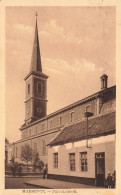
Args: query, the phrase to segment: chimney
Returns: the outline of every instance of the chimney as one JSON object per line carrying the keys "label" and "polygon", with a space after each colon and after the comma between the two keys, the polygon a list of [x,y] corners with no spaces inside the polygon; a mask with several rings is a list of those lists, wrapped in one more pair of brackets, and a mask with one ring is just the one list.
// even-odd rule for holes
{"label": "chimney", "polygon": [[107,80],[108,82],[108,76],[105,74],[104,74],[100,77],[101,79],[101,90],[107,89],[107,84],[108,86]]}

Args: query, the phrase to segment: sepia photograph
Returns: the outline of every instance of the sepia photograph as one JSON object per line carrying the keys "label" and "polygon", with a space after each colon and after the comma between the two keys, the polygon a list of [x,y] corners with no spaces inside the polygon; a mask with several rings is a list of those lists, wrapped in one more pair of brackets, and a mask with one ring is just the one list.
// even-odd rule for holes
{"label": "sepia photograph", "polygon": [[114,6],[5,6],[5,111],[6,115],[5,122],[5,189],[59,189],[72,190],[71,192],[76,193],[76,189],[116,189],[116,7]]}

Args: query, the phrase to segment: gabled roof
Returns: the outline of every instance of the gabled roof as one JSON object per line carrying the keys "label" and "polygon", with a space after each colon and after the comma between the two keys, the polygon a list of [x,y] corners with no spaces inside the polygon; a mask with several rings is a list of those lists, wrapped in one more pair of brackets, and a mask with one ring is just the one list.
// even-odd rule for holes
{"label": "gabled roof", "polygon": [[[113,112],[111,113],[106,114],[95,116],[97,117],[93,117],[88,120],[88,138],[92,138],[96,137],[103,136],[111,134],[114,134],[116,129],[115,122],[115,112]],[[57,136],[56,138],[51,141],[48,145],[52,146],[56,145],[60,145],[66,143],[82,140],[86,139],[87,137],[87,124],[85,120],[80,122],[79,122],[75,124],[71,125],[68,126],[63,128]]]}

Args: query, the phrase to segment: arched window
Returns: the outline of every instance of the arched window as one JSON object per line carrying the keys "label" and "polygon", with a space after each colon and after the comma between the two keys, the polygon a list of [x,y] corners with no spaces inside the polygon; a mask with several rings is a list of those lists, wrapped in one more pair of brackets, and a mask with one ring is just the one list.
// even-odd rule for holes
{"label": "arched window", "polygon": [[44,124],[42,124],[42,133],[44,130]]}
{"label": "arched window", "polygon": [[37,126],[35,129],[35,134],[37,134]]}
{"label": "arched window", "polygon": [[29,131],[29,135],[31,136],[31,128]]}
{"label": "arched window", "polygon": [[34,146],[34,151],[37,152],[37,143],[35,141]]}
{"label": "arched window", "polygon": [[30,84],[28,84],[28,94],[30,94]]}
{"label": "arched window", "polygon": [[44,139],[43,141],[43,152],[42,150],[44,156],[45,154],[46,156],[46,143]]}
{"label": "arched window", "polygon": [[38,93],[42,93],[42,84],[43,83],[39,82],[37,84],[37,91]]}
{"label": "arched window", "polygon": [[60,115],[59,121],[59,125],[62,125],[62,117]]}
{"label": "arched window", "polygon": [[75,121],[74,120],[74,112],[69,113],[71,114],[71,122]]}
{"label": "arched window", "polygon": [[50,128],[54,127],[53,126],[53,120],[50,120]]}

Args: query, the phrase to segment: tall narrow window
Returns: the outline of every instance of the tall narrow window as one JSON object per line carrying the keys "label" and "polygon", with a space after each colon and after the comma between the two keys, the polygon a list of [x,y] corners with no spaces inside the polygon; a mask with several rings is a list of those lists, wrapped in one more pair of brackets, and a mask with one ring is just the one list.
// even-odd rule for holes
{"label": "tall narrow window", "polygon": [[71,171],[75,171],[75,153],[71,153],[69,154],[70,156],[70,169]]}
{"label": "tall narrow window", "polygon": [[47,131],[48,129],[48,118],[47,120]]}
{"label": "tall narrow window", "polygon": [[50,120],[50,128],[54,127],[53,126],[53,120]]}
{"label": "tall narrow window", "polygon": [[44,139],[43,142],[43,155],[46,155],[46,143]]}
{"label": "tall narrow window", "polygon": [[81,171],[87,171],[88,170],[87,163],[87,152],[82,152],[80,153],[81,157]]}
{"label": "tall narrow window", "polygon": [[30,94],[30,84],[28,84],[28,94]]}
{"label": "tall narrow window", "polygon": [[31,128],[29,131],[29,135],[31,136]]}
{"label": "tall narrow window", "polygon": [[62,117],[60,116],[59,120],[59,124],[62,125]]}
{"label": "tall narrow window", "polygon": [[53,155],[54,161],[54,168],[58,168],[58,153],[54,153]]}
{"label": "tall narrow window", "polygon": [[44,124],[42,124],[42,131],[44,131]]}
{"label": "tall narrow window", "polygon": [[43,83],[39,82],[37,84],[37,91],[38,93],[42,93],[42,84]]}
{"label": "tall narrow window", "polygon": [[74,120],[74,112],[71,112],[71,122],[75,121]]}
{"label": "tall narrow window", "polygon": [[37,134],[37,126],[35,129],[35,134]]}

